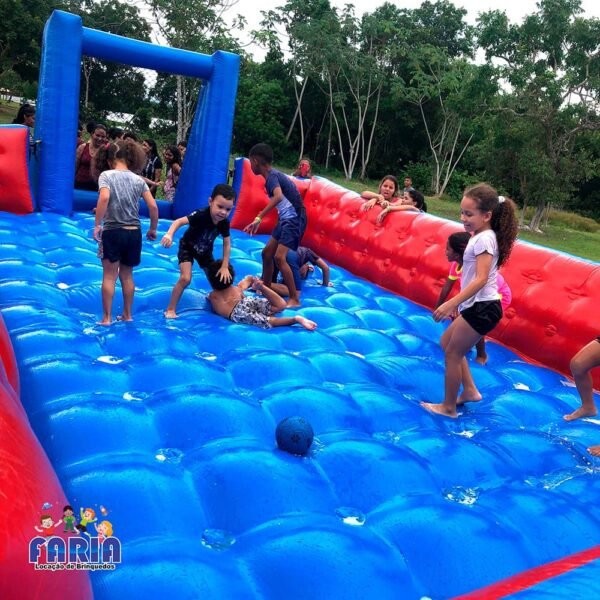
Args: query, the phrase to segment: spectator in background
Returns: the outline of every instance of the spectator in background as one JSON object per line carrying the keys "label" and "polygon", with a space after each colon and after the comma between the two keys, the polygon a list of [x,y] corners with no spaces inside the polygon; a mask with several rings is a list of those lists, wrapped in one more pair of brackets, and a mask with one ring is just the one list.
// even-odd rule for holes
{"label": "spectator in background", "polygon": [[412,185],[412,181],[411,177],[407,176],[406,178],[405,176],[404,182],[403,195],[407,194],[410,191],[416,190],[415,189]]}
{"label": "spectator in background", "polygon": [[163,156],[166,164],[166,178],[163,187],[165,198],[169,201],[173,201],[174,199],[177,184],[180,176],[182,160],[180,152],[177,146],[170,145],[165,148]]}
{"label": "spectator in background", "polygon": [[125,131],[127,132],[123,133],[122,138],[124,140],[131,140],[135,142],[139,142],[139,138],[138,137],[134,132],[130,131]]}
{"label": "spectator in background", "polygon": [[35,122],[35,107],[28,103],[24,103],[26,104],[21,105],[16,116],[13,120],[13,124],[24,125],[28,127],[30,143],[33,143],[33,130]]}
{"label": "spectator in background", "polygon": [[94,177],[92,170],[92,163],[99,149],[108,142],[106,126],[99,124],[93,124],[92,134],[89,142],[79,145],[76,151],[75,180],[75,188],[81,190],[98,191],[97,177]]}
{"label": "spectator in background", "polygon": [[124,138],[124,133],[122,129],[116,127],[112,127],[108,132],[108,138],[112,141],[116,141]]}
{"label": "spectator in background", "polygon": [[80,145],[85,144],[85,140],[83,138],[83,126],[80,121],[79,123],[78,121],[77,140],[76,144],[78,148]]}
{"label": "spectator in background", "polygon": [[180,153],[181,159],[182,163],[187,149],[187,142],[185,141],[180,141],[177,143],[177,147]]}
{"label": "spectator in background", "polygon": [[160,183],[163,166],[163,164],[158,154],[156,142],[152,139],[147,138],[143,141],[142,146],[146,154],[147,160],[141,174],[143,179],[148,185],[153,197],[155,197],[157,188]]}
{"label": "spectator in background", "polygon": [[299,163],[296,169],[291,175],[299,179],[312,179],[312,166],[310,160],[306,158],[302,158]]}

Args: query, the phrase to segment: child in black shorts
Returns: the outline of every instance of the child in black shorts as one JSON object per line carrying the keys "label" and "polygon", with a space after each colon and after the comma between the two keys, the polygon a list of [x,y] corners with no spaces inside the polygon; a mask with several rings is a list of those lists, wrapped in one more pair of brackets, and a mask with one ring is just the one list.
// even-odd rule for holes
{"label": "child in black shorts", "polygon": [[191,281],[192,275],[192,266],[195,259],[204,272],[214,260],[213,255],[213,244],[217,236],[221,235],[223,239],[223,260],[218,275],[220,281],[228,283],[232,280],[229,270],[229,263],[231,247],[229,222],[228,217],[233,207],[235,199],[235,190],[227,184],[218,184],[213,190],[210,198],[208,207],[194,211],[189,215],[173,221],[167,233],[162,237],[161,244],[167,248],[172,246],[174,233],[183,225],[190,225],[179,242],[178,258],[180,271],[180,277],[173,289],[168,307],[164,312],[165,318],[177,318],[176,307],[184,291]]}

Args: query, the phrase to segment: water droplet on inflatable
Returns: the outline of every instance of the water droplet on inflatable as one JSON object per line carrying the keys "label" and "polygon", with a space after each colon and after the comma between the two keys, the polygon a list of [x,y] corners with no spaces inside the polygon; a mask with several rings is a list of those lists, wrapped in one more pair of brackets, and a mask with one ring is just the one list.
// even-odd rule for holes
{"label": "water droplet on inflatable", "polygon": [[122,396],[124,400],[131,401],[142,401],[148,398],[148,394],[144,392],[139,392],[134,391],[130,392],[125,392]]}
{"label": "water droplet on inflatable", "polygon": [[204,360],[213,361],[217,359],[217,355],[207,352],[201,352],[194,354],[199,358],[200,358]]}
{"label": "water droplet on inflatable", "polygon": [[373,438],[377,440],[377,441],[381,441],[386,443],[397,444],[401,438],[400,434],[392,431],[388,431],[384,432],[377,432],[373,434]]}
{"label": "water droplet on inflatable", "polygon": [[520,390],[531,391],[529,386],[523,383],[516,383],[513,385],[514,389]]}
{"label": "water droplet on inflatable", "polygon": [[335,510],[336,514],[342,521],[344,523],[351,526],[363,526],[366,520],[366,516],[362,512],[355,508],[351,507],[340,507]]}
{"label": "water droplet on inflatable", "polygon": [[93,327],[87,327],[83,329],[83,333],[86,335],[96,335],[100,333],[98,330]]}
{"label": "water droplet on inflatable", "polygon": [[250,389],[242,388],[238,388],[238,392],[240,396],[248,397],[253,395],[253,391]]}
{"label": "water droplet on inflatable", "polygon": [[53,505],[49,502],[45,502],[42,506],[43,511],[44,510],[47,510],[51,508],[52,508]]}
{"label": "water droplet on inflatable", "polygon": [[465,505],[474,505],[479,496],[479,491],[474,488],[466,488],[459,486],[454,487],[443,490],[443,496],[448,500]]}
{"label": "water droplet on inflatable", "polygon": [[64,283],[57,283],[56,286],[57,288],[62,289],[62,290],[67,289],[70,287],[68,284]]}
{"label": "water droplet on inflatable", "polygon": [[104,355],[97,358],[97,362],[102,362],[108,364],[118,364],[120,363],[124,360],[117,357],[108,355]]}
{"label": "water droplet on inflatable", "polygon": [[350,351],[346,351],[346,355],[347,354],[359,357],[359,358],[364,359],[365,357],[366,356],[357,352]]}
{"label": "water droplet on inflatable", "polygon": [[462,431],[454,432],[455,434],[469,439],[473,437],[474,436],[476,432],[475,431],[471,431],[465,430],[466,431]]}
{"label": "water droplet on inflatable", "polygon": [[587,418],[583,418],[582,421],[592,423],[598,425],[600,425],[600,420],[588,417]]}
{"label": "water droplet on inflatable", "polygon": [[230,533],[224,530],[218,529],[205,529],[202,535],[202,545],[213,550],[224,550],[232,546],[236,541],[235,537]]}
{"label": "water droplet on inflatable", "polygon": [[174,464],[179,464],[184,456],[183,452],[177,449],[173,448],[166,448],[164,449],[159,449],[154,457],[160,462],[168,462]]}
{"label": "water droplet on inflatable", "polygon": [[325,444],[316,437],[314,437],[313,442],[309,451],[308,454],[309,458],[314,456],[325,449]]}

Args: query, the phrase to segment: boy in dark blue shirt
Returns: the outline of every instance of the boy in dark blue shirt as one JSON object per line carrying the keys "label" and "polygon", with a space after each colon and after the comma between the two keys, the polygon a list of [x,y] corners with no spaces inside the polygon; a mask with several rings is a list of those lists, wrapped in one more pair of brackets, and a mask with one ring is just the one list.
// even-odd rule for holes
{"label": "boy in dark blue shirt", "polygon": [[173,243],[173,237],[176,231],[183,225],[190,225],[179,242],[178,259],[180,271],[180,277],[173,289],[168,307],[163,314],[167,318],[177,318],[176,307],[184,291],[191,281],[192,275],[192,268],[194,259],[204,271],[214,262],[213,251],[214,241],[219,234],[223,239],[223,260],[218,275],[222,282],[230,282],[229,262],[231,246],[230,237],[230,230],[228,217],[233,207],[235,199],[235,190],[227,184],[218,184],[213,190],[210,198],[208,207],[194,211],[190,215],[174,220],[168,231],[161,240],[162,246],[169,248]]}
{"label": "boy in dark blue shirt", "polygon": [[306,214],[301,195],[295,185],[288,176],[272,167],[273,157],[272,149],[266,144],[261,143],[254,146],[249,153],[249,158],[252,170],[255,175],[261,175],[266,179],[265,187],[270,200],[265,208],[259,212],[253,222],[244,228],[245,233],[255,234],[263,218],[269,211],[276,207],[279,214],[279,219],[270,239],[265,246],[262,252],[263,266],[262,281],[267,285],[271,285],[274,266],[274,262],[281,273],[283,280],[289,291],[288,307],[300,307],[299,292],[296,287],[292,271],[286,259],[288,250],[296,251],[300,243],[306,227]]}

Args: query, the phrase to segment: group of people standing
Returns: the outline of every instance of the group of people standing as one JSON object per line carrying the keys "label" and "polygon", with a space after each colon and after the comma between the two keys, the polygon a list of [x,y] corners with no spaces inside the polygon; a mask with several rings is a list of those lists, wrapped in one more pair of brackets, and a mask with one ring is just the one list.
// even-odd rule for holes
{"label": "group of people standing", "polygon": [[139,144],[145,154],[144,164],[136,172],[146,183],[152,196],[156,197],[158,189],[162,188],[165,199],[169,201],[173,201],[181,172],[186,147],[186,143],[182,141],[175,145],[166,146],[163,153],[164,163],[159,154],[156,142],[150,138],[146,138],[140,141],[136,134],[115,128],[109,130],[106,126],[100,123],[89,123],[87,129],[90,137],[87,143],[82,136],[83,130],[80,126],[77,143],[75,173],[75,189],[98,191],[99,173],[95,167],[95,158],[101,148],[110,143],[123,142],[128,140],[133,143]]}

